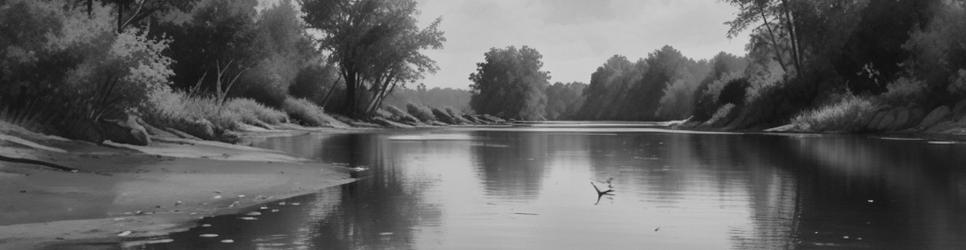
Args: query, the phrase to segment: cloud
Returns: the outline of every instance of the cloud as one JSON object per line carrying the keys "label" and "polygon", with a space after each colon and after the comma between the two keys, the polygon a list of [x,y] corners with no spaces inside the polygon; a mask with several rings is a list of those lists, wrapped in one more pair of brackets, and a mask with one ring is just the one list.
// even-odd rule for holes
{"label": "cloud", "polygon": [[447,42],[443,50],[425,52],[439,62],[441,72],[426,77],[425,83],[430,86],[466,88],[469,84],[468,75],[475,70],[475,64],[482,60],[483,54],[492,47],[520,46],[527,45],[538,49],[544,56],[545,70],[550,70],[554,81],[589,81],[590,74],[609,57],[615,54],[621,54],[633,59],[644,57],[650,52],[666,45],[672,45],[687,56],[698,59],[709,58],[721,50],[739,55],[744,53],[745,36],[730,41],[725,35],[727,28],[723,23],[733,17],[734,8],[717,0],[456,0],[418,0],[422,11],[421,20],[426,23],[439,16],[443,17],[442,29],[446,32]]}

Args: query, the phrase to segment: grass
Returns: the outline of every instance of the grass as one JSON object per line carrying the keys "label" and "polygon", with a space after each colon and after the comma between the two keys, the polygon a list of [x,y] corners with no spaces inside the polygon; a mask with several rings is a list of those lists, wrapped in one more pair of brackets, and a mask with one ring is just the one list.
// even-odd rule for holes
{"label": "grass", "polygon": [[409,114],[419,119],[420,121],[430,123],[437,120],[436,116],[432,112],[429,108],[423,106],[419,106],[411,103],[407,105],[407,110]]}
{"label": "grass", "polygon": [[869,100],[849,94],[837,102],[820,107],[820,108],[802,113],[792,119],[792,124],[801,129],[807,131],[836,131],[855,132],[864,130],[867,123],[875,111],[874,105]]}
{"label": "grass", "polygon": [[206,96],[191,96],[179,91],[175,91],[164,89],[152,94],[144,113],[143,118],[153,124],[174,128],[205,139],[212,139],[219,133],[229,130],[238,130],[242,124],[262,125],[267,124],[277,124],[287,121],[288,117],[285,113],[265,106],[249,99],[237,98],[228,101],[221,106],[215,98]]}
{"label": "grass", "polygon": [[300,121],[306,125],[315,126],[329,126],[332,118],[325,113],[323,108],[303,98],[293,98],[289,97],[283,103],[282,108],[292,119]]}
{"label": "grass", "polygon": [[261,122],[273,125],[282,123],[288,121],[288,115],[284,112],[267,107],[253,100],[244,98],[237,98],[229,101],[225,104],[225,108],[240,116],[245,123],[252,124],[257,124]]}

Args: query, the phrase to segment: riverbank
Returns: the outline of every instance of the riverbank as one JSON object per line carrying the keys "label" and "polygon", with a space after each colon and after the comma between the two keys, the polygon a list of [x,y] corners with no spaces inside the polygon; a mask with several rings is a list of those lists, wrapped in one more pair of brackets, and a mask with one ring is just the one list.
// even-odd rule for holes
{"label": "riverbank", "polygon": [[[13,125],[0,122],[0,150],[5,161],[0,161],[0,200],[4,201],[0,208],[0,249],[34,249],[66,244],[97,244],[162,235],[190,227],[198,218],[231,213],[249,206],[316,192],[322,189],[351,182],[348,171],[340,167],[313,162],[269,150],[218,142],[170,137],[154,137],[149,146],[133,146],[108,142],[101,145],[35,133]],[[277,133],[304,133],[292,129]]]}

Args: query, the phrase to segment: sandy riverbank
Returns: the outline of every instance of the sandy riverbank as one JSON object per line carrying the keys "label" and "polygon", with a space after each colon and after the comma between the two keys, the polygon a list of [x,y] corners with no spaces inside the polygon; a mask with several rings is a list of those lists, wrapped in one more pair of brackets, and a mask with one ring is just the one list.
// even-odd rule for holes
{"label": "sandy riverbank", "polygon": [[128,237],[133,238],[161,235],[191,226],[200,217],[231,213],[245,207],[310,193],[353,181],[344,169],[290,156],[274,151],[216,142],[170,138],[155,139],[150,146],[144,147],[110,144],[102,146],[33,133],[9,124],[0,124],[0,156],[48,163],[76,170],[64,171],[35,164],[0,161],[0,249],[30,249],[85,242],[116,242]]}

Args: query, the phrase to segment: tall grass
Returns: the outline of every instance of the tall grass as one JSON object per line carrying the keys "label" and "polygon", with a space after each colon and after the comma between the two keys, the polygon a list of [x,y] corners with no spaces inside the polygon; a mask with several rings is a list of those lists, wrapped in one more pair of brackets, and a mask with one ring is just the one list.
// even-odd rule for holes
{"label": "tall grass", "polygon": [[280,111],[272,109],[249,99],[239,98],[230,100],[223,105],[219,104],[216,98],[204,96],[191,96],[179,91],[174,91],[167,89],[162,89],[154,93],[151,97],[144,113],[144,119],[153,124],[175,128],[205,139],[211,139],[215,134],[230,130],[238,130],[242,124],[260,125],[265,124],[276,124],[287,121],[287,115]]}
{"label": "tall grass", "polygon": [[293,119],[300,121],[306,125],[315,126],[330,126],[334,119],[326,114],[325,113],[323,108],[303,98],[293,98],[289,97],[283,102],[282,109]]}
{"label": "tall grass", "polygon": [[792,124],[801,129],[807,131],[834,131],[855,132],[864,130],[869,120],[875,111],[874,105],[870,101],[863,98],[848,94],[839,101],[819,108],[814,110],[802,113],[792,119]]}

